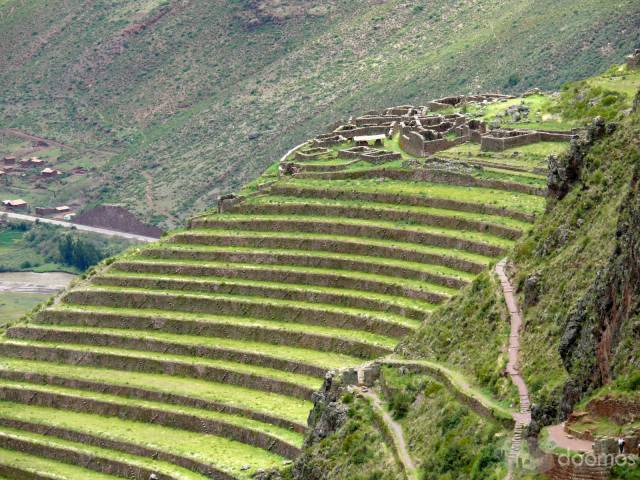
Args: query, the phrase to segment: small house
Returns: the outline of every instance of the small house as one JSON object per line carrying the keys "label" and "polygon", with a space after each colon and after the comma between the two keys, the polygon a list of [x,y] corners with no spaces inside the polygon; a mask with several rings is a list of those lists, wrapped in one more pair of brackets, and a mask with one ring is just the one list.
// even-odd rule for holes
{"label": "small house", "polygon": [[15,165],[16,161],[16,157],[14,156],[6,156],[3,158],[3,162],[5,166],[8,165]]}
{"label": "small house", "polygon": [[16,199],[14,200],[5,200],[2,202],[5,207],[6,208],[12,210],[22,209],[26,209],[28,206],[27,202],[21,199]]}
{"label": "small house", "polygon": [[63,173],[59,170],[54,169],[47,167],[41,171],[41,175],[45,177],[55,177],[62,174]]}

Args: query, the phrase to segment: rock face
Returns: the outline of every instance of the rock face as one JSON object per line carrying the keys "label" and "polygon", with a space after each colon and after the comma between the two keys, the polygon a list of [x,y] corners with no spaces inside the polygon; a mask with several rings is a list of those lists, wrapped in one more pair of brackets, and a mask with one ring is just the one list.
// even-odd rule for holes
{"label": "rock face", "polygon": [[344,389],[340,375],[334,372],[328,372],[320,390],[314,393],[313,398],[314,407],[310,413],[308,419],[309,432],[305,441],[305,447],[313,444],[325,438],[339,429],[347,421],[347,413],[348,407],[339,401],[339,399]]}
{"label": "rock face", "polygon": [[525,279],[523,290],[524,290],[524,304],[525,308],[535,305],[538,301],[540,293],[540,275],[534,274]]}
{"label": "rock face", "polygon": [[[304,444],[305,449],[320,441],[340,429],[346,422],[348,418],[348,406],[342,403],[340,399],[345,387],[341,374],[336,372],[328,372],[321,389],[312,396],[314,406],[308,417],[308,425],[309,429]],[[307,458],[307,454],[304,450],[302,455],[296,461],[293,468],[293,477],[297,480],[319,480],[323,478],[323,472],[316,471],[316,466]]]}
{"label": "rock face", "polygon": [[595,142],[607,134],[615,130],[615,124],[606,125],[604,119],[600,117],[596,117],[583,138],[574,139],[571,143],[570,149],[567,155],[559,157],[555,155],[550,155],[549,160],[548,187],[549,195],[557,199],[562,199],[568,192],[570,188],[579,178],[585,155],[586,155]]}
{"label": "rock face", "polygon": [[578,303],[568,321],[564,330],[559,349],[564,365],[571,377],[565,386],[560,407],[563,414],[568,414],[575,404],[588,389],[610,382],[616,368],[622,365],[629,367],[629,362],[638,363],[639,359],[625,357],[625,344],[633,340],[637,341],[638,329],[632,320],[640,310],[640,194],[638,190],[638,180],[640,176],[640,167],[637,163],[628,194],[622,205],[616,232],[617,238],[614,253],[603,271],[599,272],[593,285]]}

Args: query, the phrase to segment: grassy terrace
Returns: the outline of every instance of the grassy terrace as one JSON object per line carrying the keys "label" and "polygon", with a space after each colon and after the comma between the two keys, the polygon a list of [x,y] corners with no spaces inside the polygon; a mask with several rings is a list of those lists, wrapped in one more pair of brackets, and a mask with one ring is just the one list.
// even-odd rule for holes
{"label": "grassy terrace", "polygon": [[[521,192],[544,186],[543,156],[556,147],[522,148],[518,153],[482,154],[472,145],[462,145],[441,156],[462,165],[462,174],[476,182],[473,187],[432,182],[385,179],[413,173],[405,163],[411,156],[382,165],[335,158],[335,151],[314,160],[293,159],[305,177],[276,177],[277,165],[252,184],[276,181],[222,213],[210,211],[191,220],[189,227],[172,233],[159,242],[129,251],[78,284],[26,324],[9,327],[0,345],[0,432],[0,464],[35,469],[62,479],[123,477],[122,468],[137,468],[139,472],[153,471],[174,479],[248,479],[256,470],[276,467],[299,453],[313,393],[321,386],[326,370],[356,366],[371,359],[391,354],[399,339],[412,332],[438,308],[510,249],[544,207],[544,197]],[[96,458],[99,465],[110,465],[109,475],[70,465],[75,454]],[[345,173],[381,174],[381,178],[331,180]],[[384,145],[389,151],[398,151],[397,137]]]}
{"label": "grassy terrace", "polygon": [[[13,447],[28,452],[46,452],[55,459],[55,450],[62,450],[71,458],[84,458],[89,457],[105,464],[110,458],[117,457],[117,465],[119,464],[120,475],[130,469],[139,469],[144,471],[155,472],[181,480],[202,480],[207,477],[190,471],[186,469],[180,469],[160,461],[119,452],[115,455],[111,450],[43,435],[10,428],[4,428],[0,435],[0,445]],[[98,473],[102,470],[107,471],[109,467],[96,465],[95,469]]]}
{"label": "grassy terrace", "polygon": [[[152,451],[180,456],[206,465],[210,465],[241,479],[249,478],[258,468],[278,466],[282,461],[279,456],[258,448],[252,447],[242,443],[211,435],[199,434],[152,424],[92,414],[63,411],[53,408],[7,402],[2,401],[0,405],[0,424],[16,421],[88,434],[100,439],[139,445]],[[80,476],[60,478],[92,478],[82,470]],[[251,466],[247,471],[240,470],[246,465]],[[11,456],[4,452],[4,460]]]}
{"label": "grassy terrace", "polygon": [[[3,399],[10,398],[5,392],[13,390],[29,392],[23,398],[27,404],[39,404],[36,395],[40,393],[51,394],[63,399],[44,400],[44,405],[56,404],[60,406],[66,406],[70,410],[83,412],[92,409],[90,405],[94,402],[109,406],[119,405],[124,407],[122,411],[129,411],[126,407],[132,407],[136,409],[146,409],[157,415],[162,413],[187,415],[195,417],[199,424],[192,427],[181,427],[185,430],[207,433],[206,426],[202,423],[209,421],[238,427],[248,431],[260,432],[265,434],[272,439],[280,440],[295,447],[299,447],[302,443],[302,435],[296,432],[270,424],[253,420],[247,417],[180,405],[171,405],[159,402],[126,398],[119,396],[50,385],[39,385],[28,383],[0,380],[0,395]],[[113,408],[107,408],[102,412],[107,416],[112,416]],[[80,400],[75,403],[63,400],[67,398],[74,398]],[[169,420],[167,427],[177,423],[177,428],[181,428],[177,422]]]}
{"label": "grassy terrace", "polygon": [[242,408],[251,405],[251,410],[267,416],[278,408],[281,417],[295,424],[304,425],[311,405],[308,401],[273,393],[260,391],[226,383],[183,378],[179,377],[138,372],[127,372],[103,368],[54,364],[38,361],[24,360],[8,357],[0,357],[0,375],[18,374],[25,376],[33,375],[46,370],[48,375],[66,379],[142,389],[163,394],[178,394],[190,398],[218,404],[230,408]]}
{"label": "grassy terrace", "polygon": [[344,191],[348,192],[355,191],[365,193],[382,193],[401,196],[417,196],[426,199],[440,199],[460,201],[476,204],[501,207],[532,214],[541,212],[544,208],[544,198],[538,196],[487,188],[458,186],[425,182],[411,182],[388,180],[381,182],[373,180],[322,180],[300,179],[293,178],[282,185],[286,188],[315,190]]}
{"label": "grassy terrace", "polygon": [[[285,334],[307,334],[313,336],[358,341],[371,345],[392,348],[397,343],[395,339],[365,331],[335,328],[319,325],[302,324],[283,321],[259,319],[246,316],[229,316],[183,312],[177,313],[173,311],[153,309],[116,308],[89,306],[67,305],[58,305],[48,310],[49,314],[39,321],[56,323],[55,314],[62,314],[63,321],[70,322],[75,320],[79,325],[92,325],[106,322],[111,318],[116,324],[118,319],[125,319],[128,324],[133,323],[133,319],[140,320],[148,325],[149,330],[162,330],[176,324],[185,324],[180,326],[185,330],[194,332],[205,327],[218,327],[222,330],[230,330],[241,335],[246,328],[248,336],[256,331],[263,331],[269,334],[268,339],[277,344]],[[194,328],[190,330],[192,324]]]}
{"label": "grassy terrace", "polygon": [[[185,251],[198,259],[186,258],[180,262],[191,262],[202,265],[218,263],[231,266],[235,264],[272,265],[281,265],[340,270],[351,270],[355,272],[370,273],[382,276],[421,279],[421,274],[428,274],[468,281],[473,278],[473,274],[443,265],[423,263],[412,261],[375,257],[364,255],[358,255],[294,249],[255,249],[239,247],[219,247]],[[148,251],[141,257],[131,257],[131,261],[147,261],[151,259],[162,260],[179,257],[180,250],[169,249]]]}
{"label": "grassy terrace", "polygon": [[[460,231],[448,228],[441,228],[424,225],[416,225],[409,223],[382,221],[371,221],[338,217],[294,217],[275,215],[222,215],[218,217],[198,220],[197,227],[208,227],[228,229],[279,231],[301,231],[315,233],[332,233],[342,231],[353,232],[364,237],[380,237],[408,241],[418,236],[414,243],[420,243],[422,239],[438,237],[451,242],[462,240],[476,244],[482,244],[500,248],[509,248],[514,242],[493,235],[478,232]],[[470,246],[464,246],[459,248],[477,253],[476,249]],[[196,228],[196,234],[201,232]]]}
{"label": "grassy terrace", "polygon": [[488,224],[502,225],[516,229],[523,230],[528,228],[528,223],[507,217],[439,208],[419,207],[389,203],[368,202],[355,200],[343,200],[316,198],[306,198],[290,197],[282,195],[257,195],[247,199],[240,207],[241,211],[245,206],[260,205],[290,205],[298,207],[306,212],[313,212],[315,206],[326,207],[347,207],[352,209],[356,216],[360,208],[380,212],[380,216],[384,216],[386,212],[393,213],[398,212],[411,218],[413,214],[426,216],[430,215],[436,217],[458,219]]}
{"label": "grassy terrace", "polygon": [[118,477],[113,476],[90,471],[86,469],[50,460],[40,457],[19,452],[14,450],[0,449],[0,464],[15,469],[23,475],[27,475],[31,474],[34,478],[43,478],[55,480],[64,479],[82,478],[89,480],[112,480]]}

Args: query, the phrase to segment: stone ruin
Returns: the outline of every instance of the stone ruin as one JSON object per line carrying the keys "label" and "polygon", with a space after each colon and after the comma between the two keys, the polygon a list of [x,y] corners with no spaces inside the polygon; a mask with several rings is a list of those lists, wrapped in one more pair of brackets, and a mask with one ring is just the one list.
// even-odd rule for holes
{"label": "stone ruin", "polygon": [[[542,141],[569,141],[576,137],[576,132],[496,128],[492,130],[481,120],[470,118],[464,113],[441,114],[436,111],[451,107],[459,107],[468,103],[477,103],[486,104],[505,101],[516,97],[506,95],[490,93],[481,95],[465,95],[444,97],[428,102],[426,106],[400,105],[377,111],[370,111],[363,115],[349,118],[345,123],[333,125],[333,131],[316,137],[308,143],[306,147],[295,154],[295,159],[312,160],[329,152],[328,148],[348,142],[354,142],[359,137],[385,136],[389,139],[398,134],[400,148],[412,156],[420,158],[429,157],[438,152],[468,142],[478,143],[485,152],[497,152]],[[367,141],[356,142],[355,147],[344,149],[338,153],[341,158],[359,159],[378,164],[401,158],[401,154],[371,147]],[[527,116],[529,108],[521,104],[509,107],[505,114],[521,118]],[[293,175],[298,172],[295,164],[282,163],[279,172],[284,175]],[[538,94],[540,90],[531,90],[529,94]]]}
{"label": "stone ruin", "polygon": [[565,132],[534,130],[506,129],[495,129],[481,136],[481,151],[488,151],[499,152],[511,148],[518,147],[544,141],[570,141],[577,136],[572,132]]}
{"label": "stone ruin", "polygon": [[347,141],[347,139],[341,135],[332,133],[318,135],[311,142],[314,147],[321,148],[325,148],[333,146],[338,145]]}
{"label": "stone ruin", "polygon": [[329,153],[328,149],[324,147],[311,147],[311,148],[296,150],[295,155],[296,159],[303,160],[311,160],[316,159],[325,154]]}
{"label": "stone ruin", "polygon": [[424,157],[465,142],[470,139],[469,133],[470,127],[462,128],[468,121],[464,115],[458,113],[449,115],[416,115],[399,123],[396,130],[399,134],[399,144],[402,149],[413,156]]}
{"label": "stone ruin", "polygon": [[338,155],[340,158],[351,159],[358,159],[367,161],[374,164],[379,164],[384,163],[402,158],[400,153],[387,151],[366,146],[356,146],[351,148],[339,151]]}
{"label": "stone ruin", "polygon": [[485,104],[515,98],[515,97],[509,95],[495,94],[485,94],[481,95],[470,95],[452,96],[440,98],[427,103],[427,108],[433,112],[451,107],[458,107],[464,104],[473,102]]}

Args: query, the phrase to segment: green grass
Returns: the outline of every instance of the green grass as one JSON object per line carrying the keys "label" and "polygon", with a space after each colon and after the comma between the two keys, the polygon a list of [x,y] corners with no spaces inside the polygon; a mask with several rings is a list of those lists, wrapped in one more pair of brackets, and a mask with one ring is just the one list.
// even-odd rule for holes
{"label": "green grass", "polygon": [[[410,222],[374,221],[337,217],[310,216],[306,217],[279,215],[242,215],[224,214],[210,219],[222,223],[215,228],[224,228],[235,229],[239,227],[234,227],[234,223],[260,221],[272,223],[291,221],[310,224],[319,223],[329,223],[333,225],[342,225],[369,226],[382,228],[397,229],[404,231],[433,234],[473,241],[504,247],[510,247],[514,242],[487,233],[464,231],[441,227],[434,227],[423,225],[416,225]],[[201,230],[196,227],[192,232],[197,233]],[[260,231],[264,228],[255,228]],[[240,229],[247,228],[241,226]]]}
{"label": "green grass", "polygon": [[506,226],[517,229],[524,230],[530,227],[528,223],[507,217],[495,215],[427,207],[407,206],[388,203],[359,201],[360,200],[340,200],[317,198],[301,198],[273,195],[266,195],[247,198],[246,205],[293,205],[308,206],[306,211],[312,211],[313,206],[337,206],[353,208],[354,215],[357,215],[357,208],[375,209],[383,214],[387,211],[407,213],[407,215],[416,214],[430,215],[475,221]]}
{"label": "green grass", "polygon": [[35,373],[46,371],[48,375],[114,385],[119,385],[171,394],[175,394],[224,404],[235,407],[247,407],[256,412],[271,415],[304,425],[311,406],[310,402],[283,395],[246,388],[227,383],[220,383],[196,379],[187,379],[168,375],[152,374],[140,372],[131,372],[39,361],[25,360],[7,357],[1,357],[0,362],[0,370],[5,371]]}
{"label": "green grass", "polygon": [[[481,264],[488,264],[492,262],[493,258],[458,249],[441,247],[390,240],[340,235],[299,232],[276,232],[248,231],[237,230],[233,231],[212,229],[201,230],[200,235],[208,238],[244,237],[257,240],[258,244],[261,238],[284,237],[292,239],[327,240],[331,240],[362,245],[370,245],[396,249],[400,252],[408,250],[420,253],[438,255],[445,257],[458,258]],[[193,234],[193,230],[181,230],[168,237],[169,242],[163,245],[167,248],[187,250],[195,250],[220,247],[200,244],[181,243],[180,234]],[[146,247],[147,248],[155,248],[157,244]]]}
{"label": "green grass", "polygon": [[37,448],[38,446],[58,448],[82,455],[87,455],[98,458],[112,459],[134,467],[144,468],[162,474],[169,475],[177,480],[206,480],[205,476],[171,464],[147,458],[107,449],[56,438],[49,435],[44,435],[23,431],[16,429],[3,427],[1,435],[14,439],[27,442]]}
{"label": "green grass", "polygon": [[317,389],[322,382],[317,378],[270,368],[228,361],[178,355],[165,354],[153,352],[146,352],[108,347],[66,343],[60,345],[53,342],[44,342],[16,340],[12,340],[4,343],[20,346],[37,346],[51,348],[69,349],[80,352],[90,352],[111,354],[132,359],[151,359],[160,361],[177,362],[187,365],[212,367],[248,375],[259,376],[266,379],[279,380],[304,386],[311,389]]}
{"label": "green grass", "polygon": [[291,179],[282,184],[287,186],[323,190],[333,190],[360,191],[370,193],[385,193],[401,195],[414,195],[423,197],[462,201],[469,203],[482,204],[519,211],[526,213],[540,213],[544,208],[545,199],[537,196],[478,187],[463,187],[441,184],[434,184],[426,182],[405,182],[389,180],[384,182],[378,182],[367,180],[323,180]]}
{"label": "green grass", "polygon": [[511,419],[515,410],[509,407],[506,401],[497,399],[494,397],[482,387],[477,385],[475,381],[459,370],[454,369],[442,363],[428,360],[405,360],[392,356],[388,358],[397,363],[414,363],[419,364],[440,373],[451,382],[452,387],[463,395],[472,398],[476,400],[492,412],[497,419]]}
{"label": "green grass", "polygon": [[[362,291],[336,288],[303,285],[297,284],[233,279],[208,276],[204,278],[195,276],[164,274],[140,273],[134,273],[123,271],[118,271],[117,265],[101,276],[102,278],[115,279],[121,278],[128,279],[138,279],[179,280],[202,284],[201,288],[206,291],[210,285],[222,285],[231,287],[235,286],[276,289],[283,292],[283,297],[288,292],[303,295],[329,294],[355,298],[356,299],[365,295]],[[378,301],[382,303],[421,310],[428,312],[433,309],[435,305],[420,301],[402,297],[367,292],[365,298]]]}
{"label": "green grass", "polygon": [[239,263],[203,262],[195,260],[185,260],[175,261],[168,259],[138,259],[131,262],[132,263],[174,266],[189,265],[216,268],[234,269],[240,272],[244,271],[248,272],[262,270],[276,271],[284,273],[292,272],[303,274],[333,275],[351,279],[355,282],[359,280],[369,280],[409,288],[420,291],[424,291],[448,295],[452,295],[456,293],[457,289],[452,288],[432,283],[406,279],[401,280],[397,277],[393,277],[345,270],[339,270],[309,267],[300,267],[288,265],[257,265],[249,263]]}
{"label": "green grass", "polygon": [[95,472],[79,467],[15,451],[0,449],[0,464],[22,469],[34,474],[40,474],[47,478],[51,478],[57,480],[83,479],[90,480],[113,480],[118,477]]}
{"label": "green grass", "polygon": [[10,292],[0,292],[0,325],[4,325],[12,323],[31,311],[38,305],[46,301],[51,295],[45,294]]}
{"label": "green grass", "polygon": [[[126,51],[114,56],[105,48],[87,54],[87,45],[104,45],[134,21],[141,22],[158,12],[147,8],[158,3],[125,1],[110,10],[96,4],[83,9],[75,2],[61,5],[54,13],[39,3],[22,4],[11,0],[1,3],[2,85],[11,85],[2,99],[6,105],[2,123],[80,146],[77,162],[91,160],[88,149],[113,150],[112,161],[98,159],[95,177],[81,189],[93,201],[128,201],[139,213],[171,222],[210,205],[219,193],[238,189],[285,151],[313,134],[327,132],[327,124],[377,106],[410,103],[421,105],[431,97],[474,90],[520,92],[532,86],[557,89],[562,83],[597,72],[633,48],[636,4],[629,0],[614,5],[590,0],[577,12],[571,2],[532,4],[519,0],[508,9],[495,0],[481,0],[482,17],[463,4],[444,4],[418,11],[398,0],[380,3],[369,0],[360,7],[346,9],[323,3],[301,14],[296,5],[270,5],[265,14],[283,14],[281,22],[266,22],[255,30],[245,28],[254,11],[244,4],[217,2],[214,9],[201,5],[175,13],[176,23],[161,19],[153,35],[128,38]],[[146,205],[143,172],[153,173],[154,203]],[[190,38],[173,49],[157,49],[163,38]],[[68,75],[68,66],[83,57],[74,76]],[[221,157],[210,157],[212,134]],[[215,59],[208,54],[207,45],[219,44]],[[364,47],[355,52],[344,38]],[[49,32],[58,32],[55,42],[46,42]],[[153,57],[154,69],[140,69]],[[76,17],[79,22],[69,26],[64,19]],[[479,63],[483,53],[491,50],[494,54]],[[252,121],[245,122],[246,111],[252,111]],[[63,156],[72,157],[72,149],[64,149]],[[590,26],[599,25],[595,39]],[[575,45],[589,45],[577,52]]]}
{"label": "green grass", "polygon": [[[266,451],[246,444],[216,436],[190,432],[161,426],[112,417],[108,417],[32,405],[26,405],[0,401],[0,417],[73,430],[112,440],[138,444],[151,449],[156,449],[162,452],[173,453],[215,466],[242,479],[248,479],[257,469],[275,467],[281,464],[282,458]],[[245,464],[251,467],[246,471],[240,471]],[[74,479],[86,477],[70,476]]]}
{"label": "green grass", "polygon": [[294,322],[258,319],[245,316],[227,316],[208,314],[177,312],[165,310],[121,308],[71,305],[60,304],[55,306],[54,310],[65,312],[87,312],[95,314],[103,313],[144,318],[162,318],[185,321],[193,321],[204,322],[235,326],[233,325],[252,327],[256,327],[278,331],[299,332],[340,338],[383,346],[392,349],[397,343],[397,339],[392,338],[365,331],[336,328],[319,325],[298,324]]}
{"label": "green grass", "polygon": [[[269,248],[259,249],[244,247],[209,247],[205,249],[195,248],[189,251],[205,252],[214,256],[218,252],[222,258],[217,261],[214,257],[213,262],[237,263],[232,260],[225,259],[225,254],[268,255],[287,255],[300,258],[302,263],[304,259],[333,259],[345,261],[363,262],[373,265],[404,268],[416,271],[439,275],[452,278],[458,278],[464,280],[472,280],[474,275],[457,269],[435,264],[422,263],[382,257],[373,257],[364,255],[333,253],[321,251],[286,249],[273,249]],[[133,260],[143,260],[150,257],[146,256],[132,257]],[[292,265],[296,265],[295,260],[288,260]],[[286,263],[277,263],[281,266],[286,266]],[[172,249],[167,249],[168,257]],[[256,262],[257,265],[263,262]]]}
{"label": "green grass", "polygon": [[188,407],[180,405],[171,405],[158,402],[137,399],[133,400],[113,395],[83,391],[69,388],[47,385],[47,386],[0,380],[0,388],[13,388],[31,391],[44,392],[66,395],[70,395],[77,398],[107,402],[114,405],[133,406],[158,410],[165,412],[192,415],[209,420],[218,421],[232,425],[268,434],[294,446],[300,447],[303,439],[302,435],[286,429],[247,418],[225,413]]}
{"label": "green grass", "polygon": [[220,294],[196,293],[186,293],[182,291],[129,288],[124,287],[94,286],[90,286],[85,289],[89,292],[129,294],[156,295],[170,297],[180,297],[190,299],[224,300],[256,305],[272,305],[276,307],[286,307],[308,311],[311,316],[314,311],[332,312],[336,314],[345,314],[377,319],[381,321],[398,324],[410,328],[414,328],[419,325],[418,321],[408,319],[397,314],[381,312],[375,312],[361,309],[341,307],[325,304],[319,304],[259,297],[249,297]]}
{"label": "green grass", "polygon": [[60,332],[73,333],[103,334],[126,338],[144,338],[148,340],[165,342],[170,344],[187,346],[217,348],[239,352],[253,353],[275,358],[317,366],[328,370],[345,366],[356,366],[363,360],[334,352],[323,352],[315,350],[276,345],[242,340],[237,340],[215,337],[181,335],[158,332],[111,328],[54,326],[38,325],[38,329]]}

